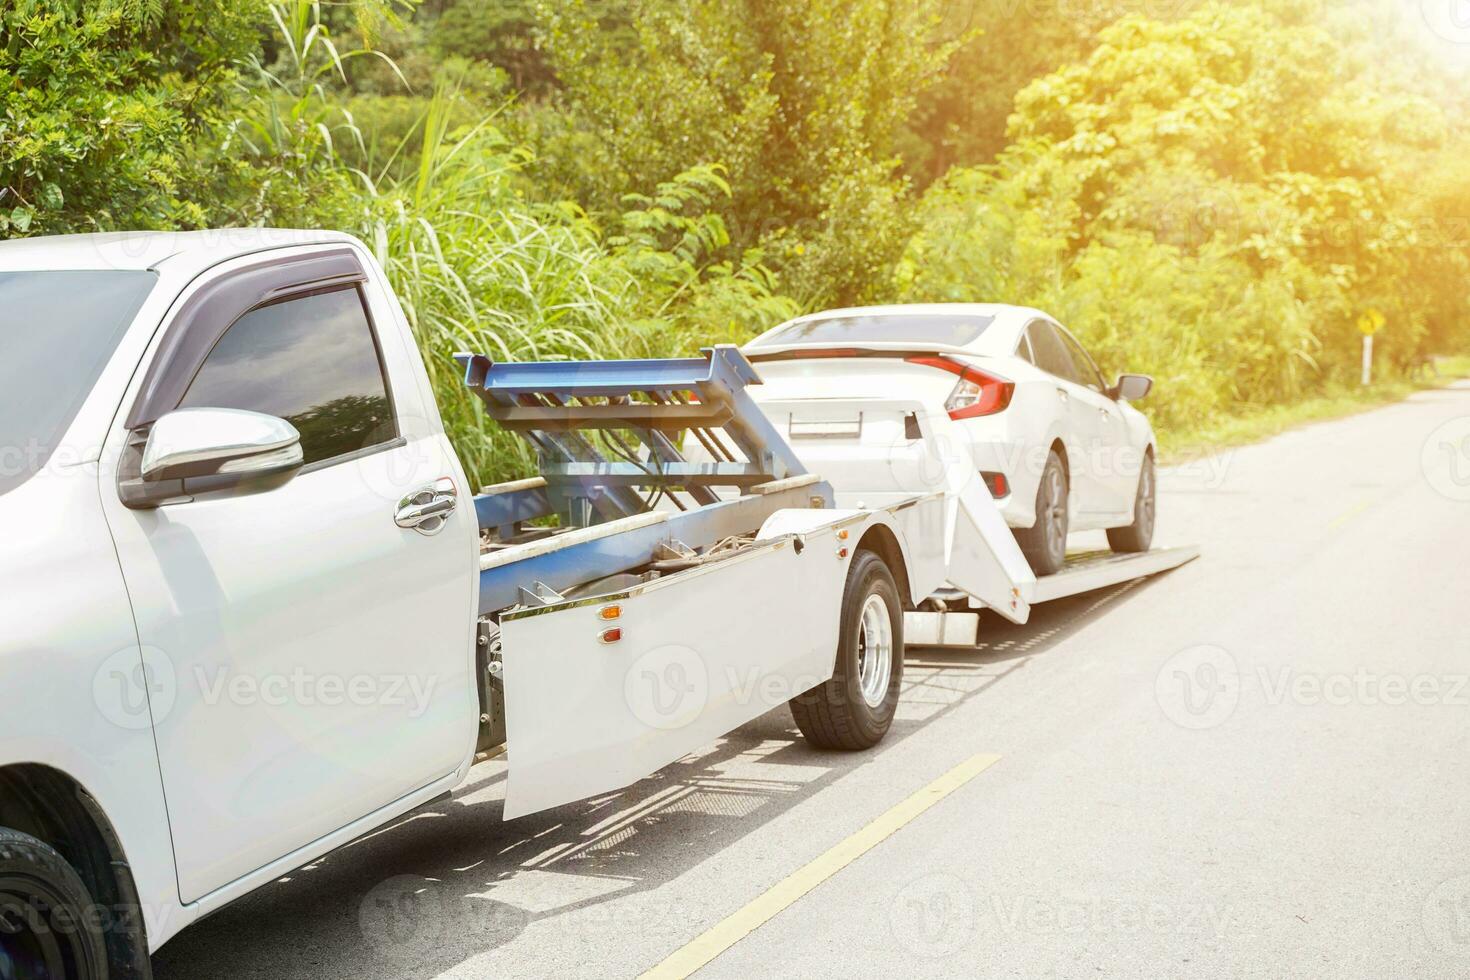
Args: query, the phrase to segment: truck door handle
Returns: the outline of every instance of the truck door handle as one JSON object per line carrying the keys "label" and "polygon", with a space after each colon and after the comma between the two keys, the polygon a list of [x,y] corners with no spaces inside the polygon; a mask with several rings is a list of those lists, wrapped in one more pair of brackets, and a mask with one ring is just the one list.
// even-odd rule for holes
{"label": "truck door handle", "polygon": [[1056,390],[1060,398],[1063,402],[1067,402],[1069,399],[1069,395],[1065,388],[1060,387],[1056,387]]}
{"label": "truck door handle", "polygon": [[413,529],[427,535],[436,533],[442,529],[448,517],[457,507],[457,490],[452,480],[446,476],[432,484],[413,491],[401,499],[395,511],[394,520],[399,527]]}

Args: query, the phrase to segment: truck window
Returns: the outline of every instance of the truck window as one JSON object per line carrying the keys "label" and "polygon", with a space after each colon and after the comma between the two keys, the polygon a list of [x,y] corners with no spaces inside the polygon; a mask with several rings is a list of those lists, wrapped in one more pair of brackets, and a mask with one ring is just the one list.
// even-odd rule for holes
{"label": "truck window", "polygon": [[289,420],[299,431],[306,466],[395,440],[397,430],[376,341],[357,288],[344,288],[269,304],[246,313],[224,333],[204,361],[178,406],[246,409],[273,415]]}
{"label": "truck window", "polygon": [[149,292],[157,282],[157,274],[147,271],[80,270],[0,272],[0,495],[18,487],[47,464]]}

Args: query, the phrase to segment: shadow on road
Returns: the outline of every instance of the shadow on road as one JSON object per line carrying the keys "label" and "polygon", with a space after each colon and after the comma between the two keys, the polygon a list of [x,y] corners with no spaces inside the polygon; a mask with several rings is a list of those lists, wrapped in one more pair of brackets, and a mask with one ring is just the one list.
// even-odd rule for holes
{"label": "shadow on road", "polygon": [[181,934],[154,959],[159,979],[225,976],[283,978],[337,976],[430,977],[517,937],[529,924],[575,911],[603,908],[620,935],[638,935],[641,918],[689,915],[690,910],[610,901],[673,879],[857,768],[881,760],[882,753],[970,698],[979,696],[1146,583],[1132,582],[1108,590],[1035,607],[1028,625],[1014,626],[987,612],[981,618],[982,645],[971,649],[910,648],[906,659],[904,689],[894,727],[884,744],[868,753],[824,752],[806,746],[785,707],[772,711],[625,790],[503,823],[504,761],[483,763],[450,798],[431,804],[257,891]]}

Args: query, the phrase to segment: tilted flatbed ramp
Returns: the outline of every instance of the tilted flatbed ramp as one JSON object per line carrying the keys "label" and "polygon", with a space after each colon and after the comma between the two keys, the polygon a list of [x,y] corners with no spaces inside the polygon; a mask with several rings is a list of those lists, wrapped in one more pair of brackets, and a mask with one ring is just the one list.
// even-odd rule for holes
{"label": "tilted flatbed ramp", "polygon": [[[1070,553],[1062,571],[1036,580],[1030,591],[1032,605],[1094,592],[1177,568],[1200,556],[1198,546],[1155,548],[1147,552],[1128,554],[1099,551]],[[964,591],[952,587],[934,596],[946,608],[942,611],[909,612],[905,614],[905,636],[908,646],[935,646],[972,647],[979,641],[979,609],[989,607]]]}
{"label": "tilted flatbed ramp", "polygon": [[1143,553],[1123,554],[1101,551],[1071,555],[1061,572],[1037,580],[1031,602],[1036,603],[1068,597],[1105,588],[1135,579],[1149,576],[1178,567],[1198,557],[1201,552],[1197,545],[1154,549]]}

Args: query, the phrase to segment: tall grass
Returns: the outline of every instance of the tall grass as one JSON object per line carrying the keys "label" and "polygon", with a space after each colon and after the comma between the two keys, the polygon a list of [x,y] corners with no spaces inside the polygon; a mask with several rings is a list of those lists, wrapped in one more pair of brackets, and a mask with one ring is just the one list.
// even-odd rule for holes
{"label": "tall grass", "polygon": [[[533,201],[524,172],[531,154],[505,137],[491,113],[469,127],[451,122],[466,115],[453,78],[439,82],[411,133],[376,157],[377,141],[366,139],[325,83],[347,58],[326,32],[315,0],[278,0],[275,21],[289,72],[258,67],[253,112],[246,112],[247,130],[262,153],[293,162],[295,179],[316,185],[324,213],[352,215],[348,229],[370,245],[397,293],[425,361],[447,431],[473,481],[480,484],[533,473],[536,464],[526,443],[493,427],[464,385],[451,354],[469,350],[499,360],[561,360],[686,355],[709,343],[740,340],[796,311],[792,302],[777,295],[757,253],[736,262],[714,258],[730,241],[717,207],[730,194],[718,167],[698,166],[642,196],[630,196],[625,213],[601,224],[572,204]],[[349,167],[337,146],[350,145],[355,166]]]}

